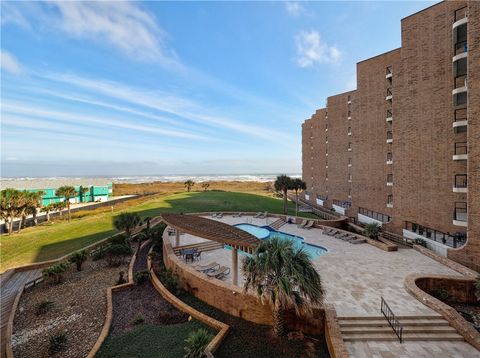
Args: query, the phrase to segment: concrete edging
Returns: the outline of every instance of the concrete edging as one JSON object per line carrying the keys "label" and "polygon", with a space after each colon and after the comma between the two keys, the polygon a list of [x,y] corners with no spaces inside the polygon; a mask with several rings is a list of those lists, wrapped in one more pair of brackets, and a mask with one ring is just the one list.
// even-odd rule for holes
{"label": "concrete edging", "polygon": [[332,358],[348,358],[349,356],[348,352],[345,346],[345,344],[339,323],[337,318],[336,311],[333,305],[329,304],[325,304],[325,337],[328,349],[329,352]]}
{"label": "concrete edging", "polygon": [[148,255],[147,265],[151,281],[156,290],[169,302],[180,310],[209,326],[219,331],[206,348],[206,353],[214,353],[228,333],[230,326],[213,318],[210,317],[188,305],[179,299],[168,290],[161,282],[153,270],[151,257]]}
{"label": "concrete edging", "polygon": [[475,330],[455,309],[425,292],[425,291],[418,287],[417,282],[418,280],[431,278],[462,281],[474,281],[473,279],[462,277],[435,275],[429,275],[425,276],[416,274],[411,274],[405,278],[404,286],[407,291],[421,302],[435,311],[442,315],[443,318],[448,321],[450,325],[456,329],[460,335],[462,335],[467,342],[480,351],[480,333]]}

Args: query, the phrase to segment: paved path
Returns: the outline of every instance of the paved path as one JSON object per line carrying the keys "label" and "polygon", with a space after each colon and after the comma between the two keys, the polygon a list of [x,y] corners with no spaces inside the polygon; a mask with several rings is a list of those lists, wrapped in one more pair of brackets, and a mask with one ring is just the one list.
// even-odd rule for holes
{"label": "paved path", "polygon": [[32,270],[15,273],[5,282],[2,282],[2,287],[0,291],[1,313],[0,323],[1,329],[1,357],[5,357],[5,350],[6,328],[11,310],[16,297],[23,288],[25,284],[42,276],[42,269],[36,269]]}

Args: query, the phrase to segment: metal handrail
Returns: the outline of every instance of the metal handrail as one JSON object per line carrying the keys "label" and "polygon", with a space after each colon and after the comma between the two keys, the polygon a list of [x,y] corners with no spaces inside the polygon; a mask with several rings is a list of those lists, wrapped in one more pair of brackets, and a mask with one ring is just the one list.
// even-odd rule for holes
{"label": "metal handrail", "polygon": [[404,342],[403,341],[403,328],[397,318],[384,299],[382,295],[381,298],[381,311],[387,320],[389,324],[392,328],[399,339],[400,343]]}

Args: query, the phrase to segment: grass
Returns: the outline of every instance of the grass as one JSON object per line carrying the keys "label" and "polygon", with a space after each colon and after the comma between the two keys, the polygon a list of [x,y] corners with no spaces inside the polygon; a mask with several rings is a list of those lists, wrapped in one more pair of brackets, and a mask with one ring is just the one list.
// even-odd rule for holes
{"label": "grass", "polygon": [[[184,192],[172,194],[159,194],[138,200],[134,200],[117,205],[113,213],[108,207],[93,211],[86,211],[75,213],[70,224],[65,220],[57,220],[51,224],[42,224],[36,227],[30,227],[17,234],[7,235],[2,235],[0,239],[0,271],[4,271],[11,267],[58,258],[96,242],[111,235],[116,232],[112,225],[112,217],[123,211],[137,212],[143,218],[157,216],[164,212],[177,213],[216,211],[250,211],[254,212],[265,211],[272,213],[282,213],[283,207],[282,200],[273,197],[265,191],[257,193],[213,191],[201,191],[196,192]],[[289,201],[289,214],[295,214],[295,205]],[[301,214],[312,218],[312,214]]]}
{"label": "grass", "polygon": [[[152,358],[159,357],[166,358],[173,357],[171,358],[183,357],[185,353],[184,347],[186,346],[185,340],[191,332],[201,328],[207,328],[198,321],[192,320],[185,323],[170,325],[142,325],[130,332],[114,337],[109,336],[103,344],[100,351],[96,355],[97,358],[116,358],[147,357]],[[216,334],[212,330],[211,334]]]}

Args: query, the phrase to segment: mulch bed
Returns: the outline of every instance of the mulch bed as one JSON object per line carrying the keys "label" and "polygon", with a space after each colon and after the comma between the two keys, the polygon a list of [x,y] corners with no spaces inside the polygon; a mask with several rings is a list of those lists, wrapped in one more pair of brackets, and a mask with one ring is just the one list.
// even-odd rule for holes
{"label": "mulch bed", "polygon": [[[127,272],[128,262],[118,267],[108,267],[104,260],[84,262],[83,271],[77,272],[73,264],[65,276],[64,282],[58,285],[47,283],[42,283],[28,290],[22,295],[14,322],[13,347],[15,357],[49,357],[48,349],[50,335],[65,333],[67,337],[67,344],[66,349],[56,354],[57,357],[75,358],[85,357],[94,345],[103,327],[106,314],[106,288],[115,285],[121,271]],[[53,309],[41,315],[36,315],[39,304],[46,301],[53,301]]]}
{"label": "mulch bed", "polygon": [[[178,310],[162,297],[148,280],[148,281],[140,285],[136,285],[130,288],[118,291],[114,291],[112,300],[113,306],[113,317],[110,335],[114,337],[133,330],[138,327],[138,324],[167,325],[183,323],[188,321],[189,315]],[[138,272],[147,268],[146,262],[149,249],[151,245],[147,244],[141,249],[134,266],[134,272]],[[141,317],[144,321],[134,325],[134,320]]]}
{"label": "mulch bed", "polygon": [[467,321],[471,323],[474,328],[480,333],[480,302],[476,304],[472,304],[453,302],[448,302],[448,304],[460,313]]}

